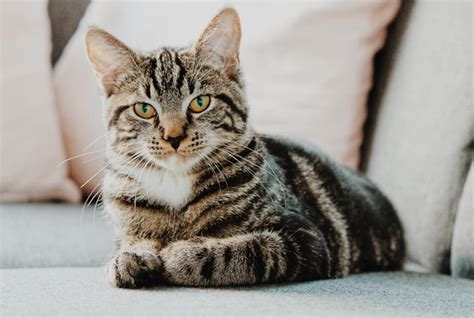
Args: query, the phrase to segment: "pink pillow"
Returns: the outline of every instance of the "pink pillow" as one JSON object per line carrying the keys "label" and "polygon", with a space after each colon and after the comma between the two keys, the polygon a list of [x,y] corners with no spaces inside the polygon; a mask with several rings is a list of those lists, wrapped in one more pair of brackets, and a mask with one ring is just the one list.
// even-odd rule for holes
{"label": "pink pillow", "polygon": [[359,166],[361,144],[363,140],[363,127],[367,114],[366,103],[368,94],[372,86],[373,64],[373,56],[384,44],[387,26],[396,14],[399,5],[399,1],[355,1],[344,3],[336,3],[331,6],[307,10],[290,25],[280,32],[269,36],[242,53],[246,63],[245,71],[254,126],[261,132],[282,134],[296,138],[305,139],[317,145],[341,163],[355,169]]}
{"label": "pink pillow", "polygon": [[[366,116],[366,99],[372,84],[372,65],[374,54],[383,46],[387,26],[395,15],[400,1],[385,0],[351,2],[337,1],[272,5],[240,3],[234,5],[241,17],[243,32],[241,52],[241,61],[247,85],[249,103],[251,110],[250,118],[255,129],[260,132],[285,135],[307,140],[319,146],[341,163],[356,169],[359,163],[359,150],[363,137],[363,126]],[[72,177],[81,185],[96,175],[84,188],[88,193],[98,188],[101,179],[100,172],[104,166],[101,151],[104,147],[104,130],[101,120],[101,105],[93,74],[90,70],[83,50],[83,38],[87,25],[94,24],[101,26],[135,49],[149,50],[164,45],[170,46],[192,44],[206,24],[223,5],[216,3],[180,4],[141,2],[127,3],[93,2],[76,33],[68,45],[55,69],[55,90],[66,140],[68,156],[76,156],[91,150],[92,154],[71,162]],[[86,146],[95,140],[94,144],[85,150]]]}
{"label": "pink pillow", "polygon": [[50,57],[50,34],[46,0],[32,2],[7,1],[2,3],[1,17],[2,23],[1,89],[0,144],[1,161],[0,170],[0,202],[58,200],[78,202],[81,196],[79,189],[67,176],[67,165],[57,165],[65,159],[60,129],[52,92]]}

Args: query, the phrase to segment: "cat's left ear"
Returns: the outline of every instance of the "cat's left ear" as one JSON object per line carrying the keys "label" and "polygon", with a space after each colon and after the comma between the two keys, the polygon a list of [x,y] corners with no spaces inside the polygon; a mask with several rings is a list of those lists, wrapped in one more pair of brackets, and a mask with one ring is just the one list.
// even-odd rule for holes
{"label": "cat's left ear", "polygon": [[239,53],[241,34],[240,19],[235,9],[231,8],[226,8],[214,17],[201,35],[199,39],[193,47],[199,59],[204,63],[208,63],[220,68],[228,75],[232,75],[237,71],[239,62]]}
{"label": "cat's left ear", "polygon": [[109,33],[97,27],[90,27],[86,34],[85,39],[86,52],[90,63],[96,74],[97,79],[103,88],[108,97],[115,90],[120,76],[135,67],[136,59],[135,53],[123,43]]}

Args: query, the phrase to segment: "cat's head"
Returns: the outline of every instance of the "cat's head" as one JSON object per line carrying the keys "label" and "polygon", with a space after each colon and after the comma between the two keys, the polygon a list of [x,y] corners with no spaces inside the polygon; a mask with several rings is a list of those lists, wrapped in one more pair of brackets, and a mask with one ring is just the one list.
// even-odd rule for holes
{"label": "cat's head", "polygon": [[235,10],[227,8],[215,16],[192,47],[183,49],[163,48],[151,52],[143,53],[132,50],[112,35],[98,28],[90,28],[85,39],[87,54],[105,98],[105,118],[108,129],[108,142],[109,160],[116,160],[130,165],[144,163],[171,170],[187,171],[202,163],[208,157],[233,145],[238,145],[248,130],[247,123],[247,108],[245,103],[239,68],[239,48],[241,35],[239,18]]}

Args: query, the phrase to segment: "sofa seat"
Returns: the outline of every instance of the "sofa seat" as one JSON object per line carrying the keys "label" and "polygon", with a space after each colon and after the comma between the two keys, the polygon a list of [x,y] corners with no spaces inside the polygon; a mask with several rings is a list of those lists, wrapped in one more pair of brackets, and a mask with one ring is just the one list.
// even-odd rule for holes
{"label": "sofa seat", "polygon": [[115,249],[115,239],[111,225],[106,220],[103,215],[103,210],[93,204],[86,206],[79,204],[24,203],[20,204],[0,204],[0,268],[51,267],[91,267],[103,265],[112,255]]}
{"label": "sofa seat", "polygon": [[84,315],[107,316],[118,315],[135,316],[139,315],[158,316],[355,316],[469,316],[474,316],[474,281],[441,275],[400,272],[357,274],[343,279],[319,281],[285,285],[238,288],[193,288],[161,287],[151,290],[122,290],[109,287],[102,265],[114,251],[114,237],[111,227],[104,219],[100,210],[90,206],[83,210],[81,205],[53,204],[1,204],[0,212],[0,316],[19,315]]}
{"label": "sofa seat", "polygon": [[466,279],[457,279],[446,276],[403,272],[375,273],[353,275],[343,279],[328,280],[285,285],[238,288],[196,288],[162,287],[146,290],[126,290],[113,288],[106,283],[103,267],[80,268],[1,269],[1,316],[16,315],[116,315],[135,316],[139,315],[156,316],[246,316],[352,316],[391,316],[472,317],[474,310],[474,282]]}

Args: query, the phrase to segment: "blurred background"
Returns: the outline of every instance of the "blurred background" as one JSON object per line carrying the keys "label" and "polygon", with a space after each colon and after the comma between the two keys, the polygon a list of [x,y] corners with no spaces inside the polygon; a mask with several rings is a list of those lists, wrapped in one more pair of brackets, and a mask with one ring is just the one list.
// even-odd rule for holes
{"label": "blurred background", "polygon": [[100,187],[104,166],[105,131],[102,122],[102,105],[94,76],[87,62],[83,46],[84,33],[89,25],[99,25],[134,49],[145,51],[164,46],[191,46],[212,17],[226,4],[235,7],[241,16],[242,30],[241,63],[246,83],[252,123],[257,132],[286,135],[316,144],[342,164],[366,173],[394,202],[405,228],[410,264],[417,270],[474,278],[473,138],[474,134],[473,69],[473,2],[468,0],[432,1],[363,0],[298,2],[191,2],[54,0],[20,1],[1,1],[1,63],[0,154],[1,248],[0,267],[98,266],[112,249],[113,235],[100,216],[100,199],[95,194]]}

